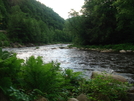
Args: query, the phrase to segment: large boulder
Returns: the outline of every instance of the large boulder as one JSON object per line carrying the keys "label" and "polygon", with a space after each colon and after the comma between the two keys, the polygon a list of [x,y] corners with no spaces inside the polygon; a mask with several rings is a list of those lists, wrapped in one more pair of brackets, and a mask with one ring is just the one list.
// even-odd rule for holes
{"label": "large boulder", "polygon": [[24,47],[24,46],[16,42],[15,43],[11,43],[11,47],[16,48],[20,48]]}
{"label": "large boulder", "polygon": [[85,94],[81,94],[77,97],[78,101],[90,101]]}
{"label": "large boulder", "polygon": [[122,53],[126,53],[126,51],[125,50],[121,50],[118,52]]}
{"label": "large boulder", "polygon": [[102,50],[99,52],[106,53],[114,52],[114,50],[110,49],[109,49],[105,49],[107,50]]}
{"label": "large boulder", "polygon": [[102,72],[97,71],[93,71],[91,76],[91,80],[92,79],[99,75],[103,75],[105,77],[103,78],[111,77],[111,78],[121,82],[127,82],[127,79],[122,76],[118,75],[110,74]]}

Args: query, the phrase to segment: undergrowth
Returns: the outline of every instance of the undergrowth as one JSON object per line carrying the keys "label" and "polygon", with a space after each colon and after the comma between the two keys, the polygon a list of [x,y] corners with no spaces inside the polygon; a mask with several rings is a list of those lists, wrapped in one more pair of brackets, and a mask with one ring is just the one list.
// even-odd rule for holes
{"label": "undergrowth", "polygon": [[7,35],[1,32],[0,33],[0,47],[9,46],[10,46],[10,42],[7,36],[5,36]]}

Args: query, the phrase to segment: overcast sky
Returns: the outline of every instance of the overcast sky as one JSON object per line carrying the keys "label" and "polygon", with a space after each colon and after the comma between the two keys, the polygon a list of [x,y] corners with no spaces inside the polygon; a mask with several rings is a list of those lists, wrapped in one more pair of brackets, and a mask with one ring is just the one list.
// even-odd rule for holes
{"label": "overcast sky", "polygon": [[47,6],[51,8],[63,18],[66,19],[68,18],[68,12],[72,9],[76,10],[74,11],[79,11],[84,4],[84,0],[36,0],[39,1]]}

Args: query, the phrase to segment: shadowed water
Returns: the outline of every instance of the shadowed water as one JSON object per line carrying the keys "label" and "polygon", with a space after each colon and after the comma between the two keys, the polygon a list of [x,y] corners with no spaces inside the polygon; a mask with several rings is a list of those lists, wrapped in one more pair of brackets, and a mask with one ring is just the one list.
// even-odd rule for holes
{"label": "shadowed water", "polygon": [[134,82],[134,56],[133,54],[129,54],[111,53],[102,53],[95,51],[87,51],[76,49],[69,49],[67,48],[67,44],[56,44],[54,45],[49,45],[39,46],[39,49],[36,49],[36,47],[15,48],[6,48],[2,50],[4,50],[11,51],[17,53],[17,57],[20,58],[25,59],[33,55],[36,57],[38,56],[42,56],[44,62],[47,63],[52,61],[56,61],[60,63],[61,63],[62,70],[63,69],[69,68],[74,70],[75,71],[82,71],[85,75],[86,78],[90,78],[92,71],[105,71],[109,73],[112,73],[124,76],[126,78],[131,82]]}

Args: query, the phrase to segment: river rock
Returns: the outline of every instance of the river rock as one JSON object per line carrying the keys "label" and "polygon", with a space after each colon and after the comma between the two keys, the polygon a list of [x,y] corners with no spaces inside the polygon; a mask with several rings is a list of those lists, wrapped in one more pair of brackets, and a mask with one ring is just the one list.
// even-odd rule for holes
{"label": "river rock", "polygon": [[90,101],[85,94],[81,94],[77,97],[78,101]]}
{"label": "river rock", "polygon": [[28,43],[27,45],[26,43],[26,47],[32,47],[36,46],[32,43]]}
{"label": "river rock", "polygon": [[126,51],[125,50],[121,50],[118,52],[122,53],[126,53]]}
{"label": "river rock", "polygon": [[71,98],[67,101],[80,101],[75,98]]}
{"label": "river rock", "polygon": [[128,89],[129,94],[130,93],[133,93],[134,95],[134,87],[132,87]]}
{"label": "river rock", "polygon": [[14,43],[13,43],[10,45],[14,48],[20,48],[24,47],[20,44],[16,42]]}
{"label": "river rock", "polygon": [[91,76],[91,80],[92,79],[99,75],[103,75],[105,77],[109,77],[110,75],[111,78],[121,82],[127,82],[127,79],[122,76],[118,75],[110,74],[102,72],[97,71],[93,71]]}
{"label": "river rock", "polygon": [[14,48],[18,48],[18,46],[14,44],[10,45]]}
{"label": "river rock", "polygon": [[126,50],[127,53],[131,53],[133,51],[131,50]]}
{"label": "river rock", "polygon": [[105,49],[107,50],[102,50],[99,52],[106,53],[115,52],[111,49]]}

